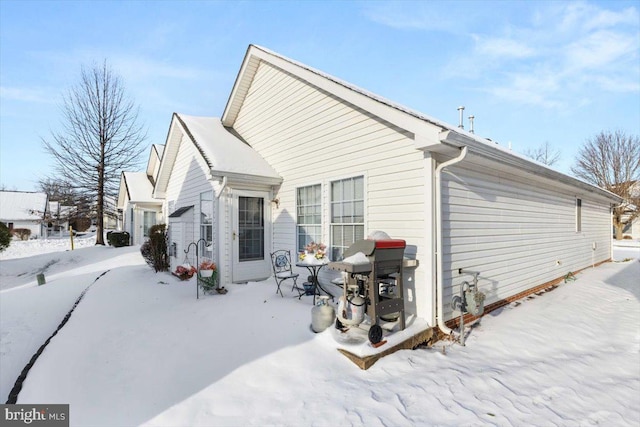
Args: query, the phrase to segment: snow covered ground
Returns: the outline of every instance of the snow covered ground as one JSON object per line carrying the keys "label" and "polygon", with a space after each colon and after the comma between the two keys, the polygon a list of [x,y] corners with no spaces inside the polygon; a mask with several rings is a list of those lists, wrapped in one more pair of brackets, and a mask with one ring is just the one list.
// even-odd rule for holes
{"label": "snow covered ground", "polygon": [[[70,403],[71,425],[129,426],[142,424],[155,426],[338,425],[499,425],[593,425],[638,426],[640,419],[640,244],[615,248],[616,261],[579,273],[576,281],[563,284],[553,291],[519,301],[489,315],[469,329],[465,347],[443,341],[428,349],[401,351],[380,360],[367,371],[362,371],[335,350],[334,328],[315,335],[309,330],[311,297],[293,298],[293,294],[276,295],[274,281],[231,286],[227,295],[208,295],[196,301],[195,279],[184,283],[169,274],[155,274],[143,261],[137,248],[95,247],[91,237],[78,240],[75,252],[63,246],[46,254],[41,242],[12,247],[19,255],[3,254],[0,264],[0,393],[3,403],[23,367],[61,321],[83,290],[91,286],[64,328],[56,335],[29,373],[17,403]],[[35,276],[43,270],[48,284],[37,287]]]}

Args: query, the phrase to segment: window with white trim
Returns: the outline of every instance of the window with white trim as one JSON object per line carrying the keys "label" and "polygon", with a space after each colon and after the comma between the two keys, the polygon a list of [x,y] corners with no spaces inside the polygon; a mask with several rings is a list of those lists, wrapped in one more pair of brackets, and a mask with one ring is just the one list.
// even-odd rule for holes
{"label": "window with white trim", "polygon": [[576,232],[581,232],[582,230],[582,223],[581,219],[582,215],[582,200],[578,198],[576,200]]}
{"label": "window with white trim", "polygon": [[364,176],[360,176],[331,182],[331,221],[330,225],[331,237],[331,259],[335,261],[343,259],[344,250],[356,241],[364,238]]}
{"label": "window with white trim", "polygon": [[213,251],[212,247],[213,237],[213,192],[210,191],[200,193],[200,213],[199,217],[200,227],[200,239],[204,239],[205,243],[201,241],[199,250],[201,255],[199,256],[212,259]]}
{"label": "window with white trim", "polygon": [[321,242],[322,238],[321,189],[321,185],[317,184],[298,188],[296,196],[297,248],[298,251],[304,251],[305,246],[311,242]]}

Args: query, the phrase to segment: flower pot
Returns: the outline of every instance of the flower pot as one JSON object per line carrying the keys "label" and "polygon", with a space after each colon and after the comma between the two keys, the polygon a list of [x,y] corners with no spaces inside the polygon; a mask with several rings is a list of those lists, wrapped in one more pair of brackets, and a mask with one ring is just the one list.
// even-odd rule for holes
{"label": "flower pot", "polygon": [[313,295],[314,291],[314,288],[313,283],[309,282],[305,282],[304,281],[303,286],[305,293],[305,295]]}
{"label": "flower pot", "polygon": [[211,277],[213,274],[213,270],[200,270],[200,276],[203,277]]}

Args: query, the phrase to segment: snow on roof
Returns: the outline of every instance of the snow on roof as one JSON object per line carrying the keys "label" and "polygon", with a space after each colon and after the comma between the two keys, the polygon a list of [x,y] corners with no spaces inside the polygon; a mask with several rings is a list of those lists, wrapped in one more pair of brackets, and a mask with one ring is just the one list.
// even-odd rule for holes
{"label": "snow on roof", "polygon": [[156,203],[160,200],[153,198],[153,186],[145,172],[123,172],[123,174],[130,202],[143,202]]}
{"label": "snow on roof", "polygon": [[175,113],[178,119],[200,150],[214,172],[257,176],[280,179],[279,174],[252,148],[245,142],[222,125],[220,118],[212,117],[192,116]]}
{"label": "snow on roof", "polygon": [[47,193],[35,192],[5,191],[0,191],[0,220],[38,220],[43,218],[47,205]]}

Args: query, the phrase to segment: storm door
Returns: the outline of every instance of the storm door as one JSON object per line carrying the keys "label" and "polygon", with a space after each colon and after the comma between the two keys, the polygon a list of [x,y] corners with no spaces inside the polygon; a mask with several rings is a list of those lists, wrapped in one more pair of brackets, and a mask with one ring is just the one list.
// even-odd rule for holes
{"label": "storm door", "polygon": [[234,195],[234,205],[233,210],[234,216],[232,237],[233,241],[233,282],[239,282],[264,279],[270,276],[270,232],[271,228],[270,219],[269,193],[263,192],[236,191]]}

